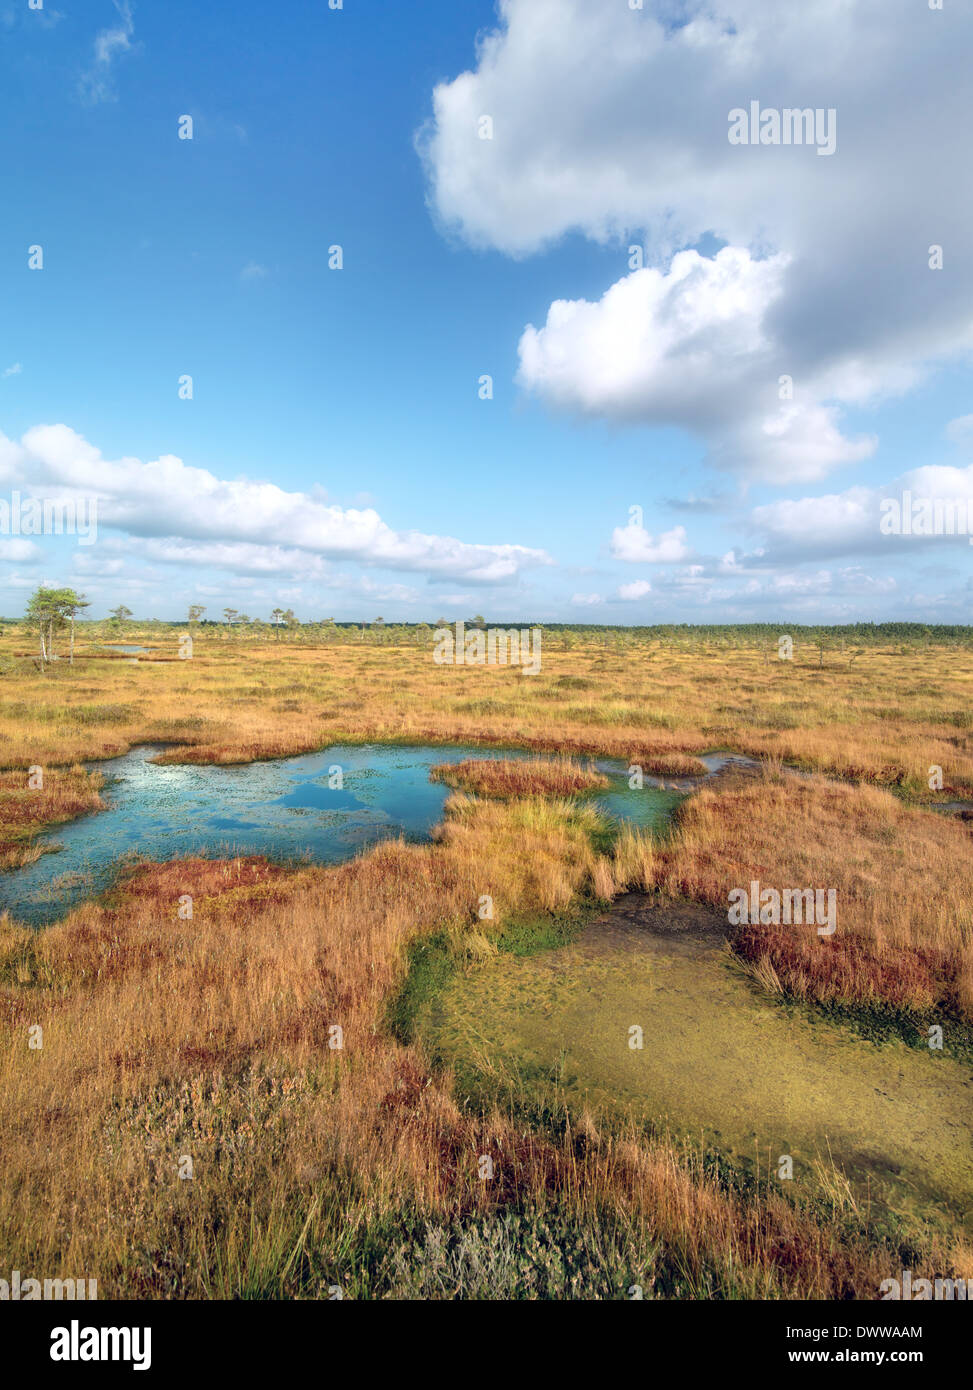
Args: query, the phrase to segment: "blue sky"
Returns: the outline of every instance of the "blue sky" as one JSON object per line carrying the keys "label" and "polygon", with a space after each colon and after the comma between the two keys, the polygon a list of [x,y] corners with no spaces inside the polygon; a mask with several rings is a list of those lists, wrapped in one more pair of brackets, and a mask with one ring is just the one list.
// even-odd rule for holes
{"label": "blue sky", "polygon": [[[0,110],[6,131],[0,264],[0,497],[98,497],[98,538],[0,536],[0,610],[14,616],[38,582],[73,583],[88,594],[96,617],[122,601],[143,617],[181,618],[190,602],[263,616],[281,604],[305,619],[487,617],[611,622],[902,619],[969,621],[973,553],[965,536],[881,537],[877,521],[880,498],[910,490],[972,503],[970,208],[962,143],[971,104],[956,55],[971,36],[969,17],[855,0],[835,20],[831,0],[813,0],[786,24],[758,0],[607,6],[594,0],[510,0],[505,4],[289,3],[136,3],[0,0]],[[838,150],[729,147],[725,123],[734,95],[837,110]],[[796,408],[779,405],[778,379],[793,365]],[[909,112],[886,93],[906,77],[914,97]],[[928,268],[930,243],[945,243],[943,271]],[[873,35],[881,13],[888,31],[878,60]],[[44,269],[28,270],[28,247],[41,245]],[[485,111],[496,121],[489,142],[475,128]],[[870,53],[875,77],[861,82],[861,54]],[[193,139],[177,138],[181,116],[192,116]],[[493,399],[479,399],[481,375],[493,377]],[[643,269],[632,271],[629,246],[643,247]],[[193,399],[178,398],[182,375],[192,375]],[[333,244],[342,246],[343,269],[327,266]]]}

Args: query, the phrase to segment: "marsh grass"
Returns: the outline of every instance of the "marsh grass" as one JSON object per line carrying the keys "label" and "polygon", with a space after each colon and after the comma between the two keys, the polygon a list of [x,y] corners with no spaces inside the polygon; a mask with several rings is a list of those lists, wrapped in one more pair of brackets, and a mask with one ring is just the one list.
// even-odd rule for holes
{"label": "marsh grass", "polygon": [[935,1010],[973,1023],[973,833],[966,823],[907,806],[888,791],[870,786],[845,786],[823,779],[748,780],[718,791],[705,789],[679,808],[678,833],[657,851],[651,876],[658,888],[727,909],[730,891],[756,880],[764,887],[836,889],[837,926],[833,936],[821,937],[815,925],[745,924],[732,931],[733,947],[763,988],[820,1004],[860,1005],[925,1017]]}
{"label": "marsh grass", "polygon": [[[185,745],[168,753],[168,761],[231,762],[290,755],[336,742],[399,741],[513,746],[576,757],[594,754],[628,759],[661,776],[699,773],[698,753],[726,742],[753,756],[771,756],[840,777],[899,787],[921,800],[973,795],[973,653],[967,645],[931,643],[904,651],[877,643],[867,646],[853,664],[834,655],[819,669],[815,647],[796,645],[794,662],[773,661],[758,646],[637,642],[611,656],[594,640],[569,646],[546,645],[542,673],[525,677],[512,667],[436,667],[430,645],[319,644],[228,640],[207,630],[196,635],[193,660],[101,661],[81,638],[74,668],[58,663],[45,673],[13,657],[24,639],[11,628],[0,639],[0,655],[11,659],[0,707],[0,763],[12,769],[36,763],[60,766],[115,755],[136,743],[168,740]],[[157,644],[154,656],[175,655],[177,640],[135,629],[129,636]],[[927,785],[932,764],[943,767],[944,790],[934,794]],[[609,723],[590,722],[610,709]],[[297,707],[274,708],[292,698]]]}
{"label": "marsh grass", "polygon": [[102,776],[76,765],[68,768],[53,767],[41,768],[43,786],[31,788],[27,769],[0,771],[0,870],[10,869],[38,859],[42,851],[36,840],[39,833],[46,828],[65,823],[89,812],[104,808],[105,802],[101,794],[104,783]]}
{"label": "marsh grass", "polygon": [[[477,1114],[457,1105],[448,1077],[387,1030],[388,1002],[400,991],[418,942],[471,961],[470,942],[536,918],[539,900],[554,914],[595,890],[600,860],[591,846],[592,812],[564,801],[478,801],[451,797],[440,843],[425,847],[389,842],[336,869],[287,870],[258,859],[180,861],[136,868],[108,905],[91,902],[41,934],[4,922],[0,930],[0,1116],[7,1156],[0,1181],[0,1247],[16,1267],[91,1271],[107,1296],[317,1296],[332,1285],[396,1296],[438,1288],[440,1295],[484,1292],[484,1270],[503,1265],[497,1288],[521,1297],[577,1293],[581,1282],[607,1296],[622,1277],[679,1296],[834,1296],[877,1288],[882,1258],[859,1234],[839,1232],[771,1193],[743,1194],[664,1144],[629,1135],[580,1135],[572,1123],[538,1130],[500,1109]],[[482,923],[476,907],[484,890],[495,898],[496,918]],[[27,1046],[32,1024],[44,1027],[42,1050]],[[477,1176],[483,1154],[495,1163],[494,1181]],[[177,916],[183,894],[193,896],[193,919]],[[177,1165],[188,1154],[195,1176],[181,1182]],[[328,1046],[335,1023],[343,1028],[344,1048]]]}
{"label": "marsh grass", "polygon": [[[257,858],[134,866],[112,894],[40,933],[0,920],[0,1251],[7,1266],[70,1276],[83,1268],[109,1297],[323,1297],[336,1285],[357,1296],[622,1296],[630,1281],[661,1297],[873,1297],[890,1267],[942,1273],[963,1258],[960,1246],[933,1235],[918,1245],[894,1228],[878,1232],[850,1210],[820,1212],[736,1175],[717,1158],[559,1112],[529,1116],[515,1106],[461,1106],[448,1073],[431,1065],[408,1026],[417,1009],[435,1005],[440,969],[474,969],[480,956],[555,942],[566,918],[630,885],[724,903],[727,886],[750,881],[837,884],[841,916],[837,941],[753,937],[751,963],[795,998],[969,1008],[969,875],[969,831],[867,786],[831,787],[784,778],[702,794],[688,805],[673,836],[656,842],[628,828],[611,837],[593,808],[566,796],[451,797],[435,844],[384,843],[336,869],[286,867]],[[973,790],[971,732],[958,716],[970,703],[973,657],[965,648],[905,654],[870,647],[852,664],[814,669],[806,651],[791,668],[750,651],[653,645],[618,654],[594,645],[551,650],[538,678],[493,668],[435,668],[427,651],[401,645],[317,648],[199,636],[191,663],[164,651],[136,666],[79,652],[76,667],[40,671],[14,655],[22,638],[8,632],[0,729],[0,817],[9,864],[29,852],[38,827],[96,807],[99,790],[78,765],[144,742],[173,742],[167,761],[242,762],[346,742],[462,742],[625,758],[666,774],[700,770],[696,755],[717,743],[933,798],[924,787],[928,764],[940,762],[953,795]],[[42,764],[49,793],[23,796],[26,767]],[[478,1177],[483,1155],[494,1161],[493,1181]],[[425,951],[427,978],[408,986]],[[192,1179],[177,1176],[184,1156],[193,1159]],[[43,1027],[43,1048],[29,1047],[34,1025]]]}

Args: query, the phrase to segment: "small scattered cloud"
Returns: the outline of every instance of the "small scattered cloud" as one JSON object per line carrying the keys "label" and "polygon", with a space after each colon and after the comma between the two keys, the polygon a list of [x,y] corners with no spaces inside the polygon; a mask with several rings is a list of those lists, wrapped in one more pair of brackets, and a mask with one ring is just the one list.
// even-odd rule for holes
{"label": "small scattered cloud", "polygon": [[650,582],[646,580],[639,580],[628,584],[621,585],[618,590],[618,597],[623,600],[630,601],[641,599],[651,592],[652,587]]}
{"label": "small scattered cloud", "polygon": [[612,534],[610,550],[614,558],[633,563],[675,563],[684,560],[688,554],[685,527],[678,526],[656,538],[649,534],[641,524],[631,522],[627,526],[615,528]]}
{"label": "small scattered cloud", "polygon": [[41,553],[37,545],[29,540],[17,538],[8,539],[4,538],[0,540],[0,560],[19,563],[31,563],[40,559]]}
{"label": "small scattered cloud", "polygon": [[738,499],[736,493],[721,492],[700,496],[691,494],[686,498],[665,498],[665,504],[670,510],[681,513],[699,515],[717,515],[730,511]]}
{"label": "small scattered cloud", "polygon": [[[38,584],[38,575],[25,575],[18,572],[12,572],[3,577],[3,585],[6,589],[15,590],[28,590],[36,588]],[[42,582],[49,583],[51,587],[56,587],[56,581],[52,580]]]}
{"label": "small scattered cloud", "polygon": [[255,281],[265,279],[269,274],[268,268],[258,262],[250,261],[243,268],[240,273],[240,278],[245,281]]}
{"label": "small scattered cloud", "polygon": [[112,577],[121,573],[124,569],[124,561],[118,558],[98,557],[82,551],[77,551],[72,558],[72,567],[74,571],[83,576],[97,577]]}
{"label": "small scattered cloud", "polygon": [[136,46],[134,42],[134,20],[130,0],[112,0],[119,22],[98,32],[95,39],[92,65],[82,73],[79,82],[79,91],[83,100],[92,105],[114,100],[116,96],[113,83],[113,68],[118,56],[132,51]]}
{"label": "small scattered cloud", "polygon": [[2,370],[2,378],[8,378],[22,373],[22,364],[17,362]]}
{"label": "small scattered cloud", "polygon": [[0,13],[0,27],[8,31],[19,27],[23,32],[29,25],[52,30],[65,16],[63,12],[51,8],[46,2],[42,8],[27,10],[26,0],[20,0],[20,4],[16,10],[12,4],[8,4]]}

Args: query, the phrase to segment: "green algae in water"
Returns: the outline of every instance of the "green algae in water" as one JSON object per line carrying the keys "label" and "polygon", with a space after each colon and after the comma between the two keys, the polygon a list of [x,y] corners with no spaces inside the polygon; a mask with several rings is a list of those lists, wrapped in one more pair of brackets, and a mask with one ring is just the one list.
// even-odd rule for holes
{"label": "green algae in water", "polygon": [[632,1118],[651,1131],[703,1142],[743,1170],[774,1179],[781,1155],[793,1158],[792,1194],[818,1199],[831,1185],[834,1167],[846,1175],[859,1206],[877,1207],[904,1219],[973,1227],[973,1077],[968,1060],[890,1040],[879,1045],[839,1024],[783,1008],[759,992],[727,955],[715,915],[693,904],[665,904],[632,895],[594,922],[574,943],[546,953],[520,956],[507,953],[451,975],[423,1011],[420,1032],[437,1055],[454,1067],[460,1088],[532,1108],[560,1105],[577,1114],[586,1108],[608,1119]]}

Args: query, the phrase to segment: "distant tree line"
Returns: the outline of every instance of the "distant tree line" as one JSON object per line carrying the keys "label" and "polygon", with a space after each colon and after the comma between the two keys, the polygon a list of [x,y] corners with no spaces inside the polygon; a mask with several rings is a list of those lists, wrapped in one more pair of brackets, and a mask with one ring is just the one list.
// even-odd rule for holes
{"label": "distant tree line", "polygon": [[[310,643],[422,644],[429,641],[436,626],[452,626],[455,621],[442,616],[432,621],[387,622],[381,615],[369,620],[338,620],[331,616],[308,621],[298,619],[292,609],[273,608],[266,619],[226,606],[218,616],[207,616],[206,605],[190,604],[185,620],[136,619],[131,609],[121,603],[103,620],[82,619],[90,601],[73,589],[42,586],[30,598],[23,619],[0,619],[7,624],[25,623],[37,632],[39,659],[44,663],[61,658],[61,640],[67,633],[67,659],[73,662],[76,621],[81,620],[86,634],[120,633],[128,627],[177,630],[204,630],[228,640],[245,638]],[[937,624],[897,621],[832,624],[802,624],[786,621],[733,624],[670,623],[649,625],[547,622],[541,625],[530,619],[501,619],[490,622],[479,614],[464,620],[468,628],[502,627],[509,628],[543,627],[547,646],[569,650],[582,642],[621,651],[654,643],[673,648],[700,648],[773,647],[785,633],[797,643],[815,644],[820,650],[891,643],[915,648],[930,643],[973,643],[973,625]]]}

